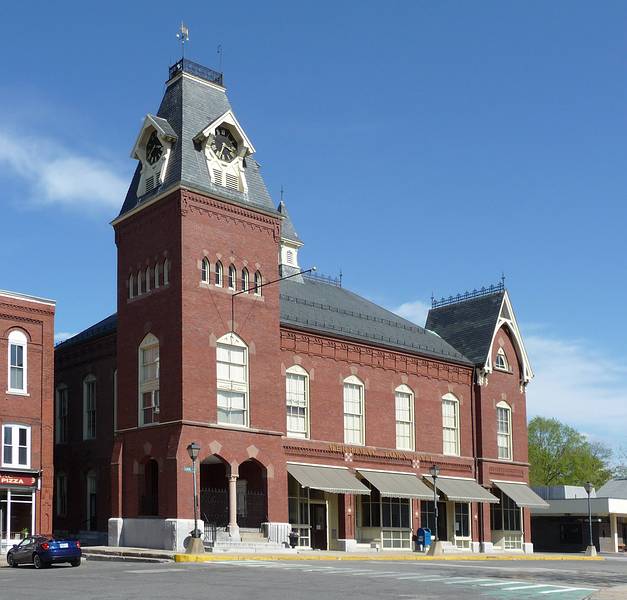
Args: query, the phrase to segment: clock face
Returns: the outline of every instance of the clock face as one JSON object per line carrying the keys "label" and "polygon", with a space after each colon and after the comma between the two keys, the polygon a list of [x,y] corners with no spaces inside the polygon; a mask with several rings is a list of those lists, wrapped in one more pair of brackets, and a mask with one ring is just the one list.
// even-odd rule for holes
{"label": "clock face", "polygon": [[221,160],[227,162],[231,162],[235,157],[237,153],[238,147],[237,141],[229,130],[225,127],[217,127],[214,138],[211,144],[211,147],[215,155]]}
{"label": "clock face", "polygon": [[146,148],[146,159],[149,164],[153,165],[160,159],[163,154],[163,146],[160,141],[157,135],[156,131],[153,131],[147,143]]}

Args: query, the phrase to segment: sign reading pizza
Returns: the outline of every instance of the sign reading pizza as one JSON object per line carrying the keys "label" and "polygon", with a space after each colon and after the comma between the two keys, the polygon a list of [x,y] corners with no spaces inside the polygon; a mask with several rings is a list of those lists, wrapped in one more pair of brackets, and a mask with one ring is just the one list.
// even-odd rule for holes
{"label": "sign reading pizza", "polygon": [[36,486],[36,478],[32,476],[28,475],[15,474],[11,473],[4,473],[0,472],[0,486],[32,487]]}

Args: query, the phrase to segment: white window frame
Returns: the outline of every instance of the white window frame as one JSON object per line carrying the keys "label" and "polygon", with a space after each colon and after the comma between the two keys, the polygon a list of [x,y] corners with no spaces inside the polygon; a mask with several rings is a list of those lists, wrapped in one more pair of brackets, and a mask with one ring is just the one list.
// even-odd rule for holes
{"label": "white window frame", "polygon": [[[29,469],[31,468],[31,454],[32,450],[31,443],[31,427],[27,425],[16,423],[2,423],[2,467]],[[19,463],[19,451],[20,447],[19,440],[19,432],[20,428],[26,430],[26,463]],[[5,461],[5,446],[11,446],[11,461]],[[11,429],[11,444],[6,444],[6,429]]]}
{"label": "white window frame", "polygon": [[[460,403],[457,397],[450,393],[448,393],[442,397],[442,421],[443,443],[443,455],[460,456]],[[450,405],[454,406],[454,427],[447,426],[445,422],[445,406]],[[446,430],[453,430],[455,433],[455,451],[447,450],[447,443],[445,433]]]}
{"label": "white window frame", "polygon": [[237,282],[237,271],[234,265],[230,264],[228,270],[228,279],[227,284],[229,289],[234,290],[236,290]]}
{"label": "white window frame", "polygon": [[[17,329],[13,329],[8,336],[8,342],[7,363],[8,367],[7,380],[7,392],[11,394],[28,395],[28,339],[25,333]],[[12,368],[21,368],[22,374],[22,388],[12,387],[11,382]],[[22,366],[12,366],[12,347],[18,347],[22,349]]]}
{"label": "white window frame", "polygon": [[501,371],[508,372],[510,371],[509,362],[504,350],[501,346],[497,352],[495,360],[494,368]]}
{"label": "white window frame", "polygon": [[210,281],[210,263],[208,259],[204,257],[201,262],[201,282],[208,284]]}
{"label": "white window frame", "polygon": [[[364,429],[365,419],[365,387],[363,382],[355,376],[351,376],[344,379],[343,384],[343,404],[344,426],[344,443],[354,445],[365,445],[365,433]],[[358,388],[359,398],[359,412],[347,412],[347,403],[349,399],[347,396],[347,390]],[[355,418],[357,416],[358,430],[359,434],[356,442],[353,438],[354,427],[347,427],[347,421]]]}
{"label": "white window frame", "polygon": [[56,489],[55,500],[56,500],[55,513],[58,516],[63,517],[67,516],[67,502],[68,498],[67,493],[67,475],[63,472],[56,473],[56,480],[55,485]]}
{"label": "white window frame", "polygon": [[154,266],[154,289],[158,289],[160,287],[161,283],[160,278],[160,274],[162,270],[161,267],[161,263],[157,261]]}
{"label": "white window frame", "polygon": [[262,290],[263,280],[260,272],[256,271],[254,275],[254,287],[255,285],[254,293],[257,297],[262,295]]}
{"label": "white window frame", "polygon": [[137,273],[137,295],[140,296],[144,293],[145,289],[144,288],[144,272],[141,268]]}
{"label": "white window frame", "polygon": [[[160,399],[160,347],[158,338],[149,332],[143,339],[138,349],[138,422],[140,427],[153,425],[159,423]],[[156,378],[148,381],[143,381],[144,367],[143,356],[145,351],[154,349],[157,348],[157,357],[155,362],[156,366]],[[146,408],[143,403],[144,394],[151,394],[151,405]],[[151,409],[153,416],[153,420],[147,423],[145,419],[145,413],[146,409]]]}
{"label": "white window frame", "polygon": [[[509,461],[513,461],[513,449],[512,426],[512,410],[509,404],[503,401],[496,404],[497,437],[497,456],[498,460]],[[503,421],[500,417],[500,411],[506,411],[506,423],[508,432],[500,432],[500,426]],[[507,456],[500,456],[500,448],[506,448],[507,452]],[[502,446],[499,442],[504,439],[508,442],[506,446]]]}
{"label": "white window frame", "polygon": [[222,263],[218,260],[215,264],[215,285],[218,287],[224,287],[224,271]]}
{"label": "white window frame", "polygon": [[[217,387],[216,407],[217,411],[216,416],[216,422],[221,425],[248,428],[250,424],[249,379],[249,356],[248,347],[244,341],[238,336],[231,332],[218,339],[216,343],[216,365]],[[239,365],[239,363],[219,360],[219,350],[222,349],[230,352],[232,348],[243,351],[243,377],[244,381],[237,381],[230,377],[226,378],[220,378],[220,364],[227,365],[230,372],[230,365]],[[227,397],[229,394],[243,397],[243,424],[233,423],[229,421],[220,420],[220,408],[230,411],[230,402],[226,407],[219,404],[222,391],[222,398]]]}
{"label": "white window frame", "polygon": [[[414,394],[411,388],[404,384],[399,386],[395,390],[395,419],[396,425],[395,429],[396,435],[396,448],[399,450],[406,450],[413,451],[415,448],[415,439]],[[400,396],[408,398],[409,408],[409,420],[404,420],[399,418],[399,400]],[[406,447],[400,442],[399,435],[399,427],[405,426],[409,425],[410,434],[409,439],[409,443]]]}
{"label": "white window frame", "polygon": [[[310,428],[309,375],[307,371],[298,365],[294,365],[286,370],[286,433],[287,437],[304,439],[310,439]],[[303,404],[296,402],[290,403],[290,397],[292,393],[289,382],[293,378],[302,378],[303,392]],[[302,430],[290,429],[290,409],[304,409],[304,427]]]}
{"label": "white window frame", "polygon": [[[69,424],[69,389],[67,385],[61,384],[56,388],[55,417],[55,444],[65,444],[68,442]],[[65,410],[62,412],[62,405],[65,404]]]}
{"label": "white window frame", "polygon": [[[84,378],[82,386],[83,392],[83,440],[89,440],[96,439],[97,435],[97,378],[93,375],[89,375]],[[87,394],[88,386],[93,383],[94,392],[93,399],[94,423],[94,431],[92,436],[89,431],[88,398]]]}
{"label": "white window frame", "polygon": [[163,262],[163,283],[164,287],[169,285],[170,279],[170,268],[171,264],[169,259],[167,257]]}
{"label": "white window frame", "polygon": [[244,267],[241,272],[241,280],[242,290],[244,293],[248,293],[248,288],[250,287],[249,280],[249,273],[248,269]]}

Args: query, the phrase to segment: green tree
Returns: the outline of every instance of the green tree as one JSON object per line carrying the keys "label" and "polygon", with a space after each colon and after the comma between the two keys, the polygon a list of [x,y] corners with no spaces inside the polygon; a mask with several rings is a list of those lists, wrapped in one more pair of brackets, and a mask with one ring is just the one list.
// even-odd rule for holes
{"label": "green tree", "polygon": [[529,444],[530,480],[531,485],[553,486],[558,485],[581,485],[589,480],[598,488],[611,478],[613,471],[610,463],[612,456],[611,450],[605,444],[589,442],[583,434],[554,418],[533,417],[528,426]]}

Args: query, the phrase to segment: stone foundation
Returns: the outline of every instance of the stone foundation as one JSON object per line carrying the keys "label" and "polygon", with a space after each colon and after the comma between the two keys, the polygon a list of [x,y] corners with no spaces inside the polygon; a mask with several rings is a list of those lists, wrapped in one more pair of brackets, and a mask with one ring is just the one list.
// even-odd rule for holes
{"label": "stone foundation", "polygon": [[[194,519],[163,519],[146,517],[148,518],[111,518],[108,522],[108,545],[115,547],[133,547],[157,549],[185,552],[189,541],[190,535],[194,527]],[[204,525],[202,521],[198,521],[198,526],[202,532]]]}

